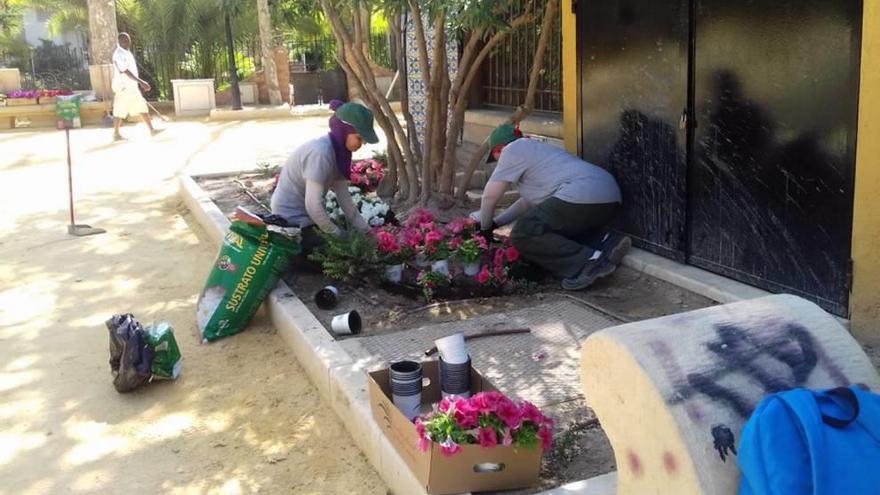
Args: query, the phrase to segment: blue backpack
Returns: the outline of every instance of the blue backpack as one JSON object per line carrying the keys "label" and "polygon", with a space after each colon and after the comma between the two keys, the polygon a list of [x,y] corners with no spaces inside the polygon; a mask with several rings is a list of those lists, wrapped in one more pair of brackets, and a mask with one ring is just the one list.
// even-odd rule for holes
{"label": "blue backpack", "polygon": [[741,435],[738,462],[741,472],[739,495],[880,495],[880,396],[854,387],[814,391],[799,388],[771,395],[762,400],[745,425]]}

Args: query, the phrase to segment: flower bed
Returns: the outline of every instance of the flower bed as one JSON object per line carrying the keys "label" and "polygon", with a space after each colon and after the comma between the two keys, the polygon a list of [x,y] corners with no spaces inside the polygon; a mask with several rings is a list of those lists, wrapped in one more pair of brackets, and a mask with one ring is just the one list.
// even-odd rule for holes
{"label": "flower bed", "polygon": [[72,95],[73,91],[68,90],[43,89],[45,90],[16,90],[5,94],[2,98],[7,106],[16,106],[40,104],[50,104],[54,102],[56,96],[62,96]]}
{"label": "flower bed", "polygon": [[16,106],[37,104],[38,100],[38,91],[34,90],[18,90],[6,93],[6,106]]}
{"label": "flower bed", "polygon": [[[515,292],[520,284],[510,273],[519,261],[519,252],[506,241],[490,245],[477,231],[477,222],[469,217],[456,218],[445,224],[436,221],[433,214],[425,209],[416,209],[400,224],[384,224],[384,218],[377,215],[369,218],[374,228],[365,236],[354,232],[344,238],[326,237],[326,245],[313,255],[312,259],[322,265],[325,275],[339,280],[361,282],[366,278],[378,277],[381,286],[391,292],[411,297],[421,296],[427,300],[496,295]],[[377,204],[370,204],[368,210],[389,211]]]}

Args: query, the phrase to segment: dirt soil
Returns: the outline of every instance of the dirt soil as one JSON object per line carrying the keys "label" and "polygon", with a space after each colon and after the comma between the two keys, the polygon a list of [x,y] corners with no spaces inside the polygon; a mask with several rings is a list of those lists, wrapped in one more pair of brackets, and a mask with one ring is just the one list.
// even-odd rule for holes
{"label": "dirt soil", "polygon": [[[195,301],[217,251],[178,200],[176,176],[182,159],[192,153],[186,146],[207,146],[212,137],[200,130],[188,140],[171,141],[187,130],[179,125],[154,141],[126,127],[130,142],[111,146],[107,128],[74,131],[78,220],[107,229],[106,234],[82,238],[68,236],[63,132],[0,133],[0,276],[0,480],[0,495],[143,493],[182,494],[385,494],[387,489],[322,399],[265,315],[260,312],[244,333],[204,346],[194,322]],[[106,318],[118,312],[132,312],[145,323],[162,318],[172,323],[184,358],[182,376],[175,382],[153,383],[134,393],[119,395],[111,385]]]}

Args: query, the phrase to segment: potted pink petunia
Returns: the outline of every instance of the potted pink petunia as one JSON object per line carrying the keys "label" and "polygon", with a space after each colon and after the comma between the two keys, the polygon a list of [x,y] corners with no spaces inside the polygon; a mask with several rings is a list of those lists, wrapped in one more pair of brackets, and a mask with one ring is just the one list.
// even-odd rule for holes
{"label": "potted pink petunia", "polygon": [[383,163],[375,159],[362,159],[352,163],[350,179],[352,185],[357,186],[366,191],[374,190],[378,185],[385,175]]}
{"label": "potted pink petunia", "polygon": [[376,240],[377,248],[380,258],[385,265],[385,276],[389,281],[397,283],[401,281],[403,270],[403,263],[412,256],[414,249],[411,244],[401,241],[406,238],[401,235],[401,229],[393,226],[386,226],[373,229],[372,234]]}
{"label": "potted pink petunia", "polygon": [[417,447],[422,451],[427,451],[433,443],[437,443],[442,454],[450,456],[460,453],[462,445],[476,444],[484,448],[492,448],[498,446],[515,446],[529,448],[539,447],[545,450],[551,447],[553,421],[542,413],[539,409],[528,401],[516,402],[496,391],[479,392],[470,398],[452,397],[442,399],[437,410],[427,416],[415,419],[415,424],[418,437]]}

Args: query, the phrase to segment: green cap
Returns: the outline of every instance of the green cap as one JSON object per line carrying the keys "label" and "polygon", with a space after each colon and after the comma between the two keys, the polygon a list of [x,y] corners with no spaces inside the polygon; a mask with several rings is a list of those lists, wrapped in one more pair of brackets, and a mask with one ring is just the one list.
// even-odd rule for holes
{"label": "green cap", "polygon": [[489,149],[491,150],[496,146],[500,144],[507,144],[523,136],[522,133],[511,124],[509,123],[504,123],[495,128],[490,135],[488,139]]}
{"label": "green cap", "polygon": [[372,112],[364,106],[357,103],[349,102],[340,106],[335,112],[335,116],[344,122],[354,127],[358,134],[368,143],[377,143],[379,140],[374,129],[374,121]]}

